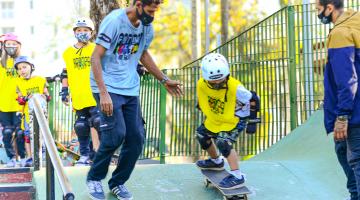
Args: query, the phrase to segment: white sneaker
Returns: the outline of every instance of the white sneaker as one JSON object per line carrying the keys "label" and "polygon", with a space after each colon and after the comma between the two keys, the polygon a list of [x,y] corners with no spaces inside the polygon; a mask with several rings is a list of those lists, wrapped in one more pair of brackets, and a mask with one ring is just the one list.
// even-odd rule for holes
{"label": "white sneaker", "polygon": [[20,167],[25,167],[26,165],[27,158],[24,158],[20,160]]}
{"label": "white sneaker", "polygon": [[6,165],[7,168],[12,168],[16,167],[16,159],[14,158],[10,160],[9,160]]}
{"label": "white sneaker", "polygon": [[90,164],[90,160],[89,156],[81,156],[79,160],[75,163],[75,166],[89,166]]}

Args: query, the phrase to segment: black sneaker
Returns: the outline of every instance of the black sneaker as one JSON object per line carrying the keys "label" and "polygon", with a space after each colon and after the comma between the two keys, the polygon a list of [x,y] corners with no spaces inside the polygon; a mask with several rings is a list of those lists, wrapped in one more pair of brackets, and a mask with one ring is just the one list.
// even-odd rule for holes
{"label": "black sneaker", "polygon": [[218,164],[214,163],[211,158],[208,159],[204,160],[200,160],[196,162],[196,166],[201,169],[204,170],[211,170],[220,171],[224,170],[224,161],[222,158],[222,162]]}

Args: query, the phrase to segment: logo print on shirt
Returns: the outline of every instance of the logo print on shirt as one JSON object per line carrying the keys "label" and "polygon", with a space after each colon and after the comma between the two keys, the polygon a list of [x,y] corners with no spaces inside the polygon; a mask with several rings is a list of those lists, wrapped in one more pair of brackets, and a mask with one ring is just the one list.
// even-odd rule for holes
{"label": "logo print on shirt", "polygon": [[26,89],[27,96],[28,95],[35,94],[36,93],[40,93],[40,91],[39,87],[32,87],[34,88],[30,88]]}
{"label": "logo print on shirt", "polygon": [[13,67],[11,68],[6,68],[6,76],[9,77],[13,78],[17,78],[18,76],[16,69]]}
{"label": "logo print on shirt", "polygon": [[119,41],[116,46],[113,52],[115,54],[117,54],[119,59],[122,60],[129,60],[131,55],[137,53],[139,49],[139,46],[143,33],[137,34],[133,34],[121,33],[119,36]]}
{"label": "logo print on shirt", "polygon": [[91,66],[90,59],[90,57],[81,57],[77,58],[74,58],[73,61],[75,70],[76,69],[83,69],[87,68]]}
{"label": "logo print on shirt", "polygon": [[225,102],[224,102],[219,99],[218,99],[208,96],[208,103],[211,110],[213,112],[216,114],[224,114],[225,104]]}

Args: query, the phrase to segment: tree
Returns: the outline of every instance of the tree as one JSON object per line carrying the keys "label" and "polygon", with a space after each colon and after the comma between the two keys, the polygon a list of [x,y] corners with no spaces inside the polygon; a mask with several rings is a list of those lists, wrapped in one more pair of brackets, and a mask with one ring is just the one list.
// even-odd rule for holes
{"label": "tree", "polygon": [[221,0],[221,42],[223,43],[227,41],[228,37],[228,31],[229,13],[229,5],[228,0]]}
{"label": "tree", "polygon": [[116,0],[90,0],[90,17],[93,21],[95,26],[95,34],[98,32],[99,26],[103,18],[109,13],[113,10],[119,8],[120,6],[118,1]]}

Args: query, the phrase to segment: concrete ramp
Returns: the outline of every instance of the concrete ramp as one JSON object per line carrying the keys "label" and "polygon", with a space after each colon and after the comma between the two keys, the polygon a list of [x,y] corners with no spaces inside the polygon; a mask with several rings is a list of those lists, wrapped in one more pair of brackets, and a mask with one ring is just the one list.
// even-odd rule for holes
{"label": "concrete ramp", "polygon": [[[295,130],[279,142],[264,152],[249,160],[241,163],[241,169],[247,176],[247,186],[253,191],[249,198],[252,200],[339,200],[346,199],[347,195],[345,177],[335,155],[332,136],[327,136],[323,127],[323,111],[317,111],[306,123]],[[199,170],[192,164],[168,165],[138,165],[127,185],[129,189],[133,194],[135,200],[221,200],[222,196],[214,188],[205,188],[203,182],[203,178]],[[85,200],[89,199],[87,195],[85,181],[88,168],[84,167],[69,167],[65,169],[70,179],[77,199]],[[45,185],[46,181],[45,176],[45,170],[34,173],[38,199],[46,200]],[[107,185],[107,181],[111,173],[103,182],[104,187],[106,190],[108,199],[115,199],[109,192]],[[58,185],[56,191],[59,200],[61,199],[61,192]],[[115,168],[111,167],[110,172]]]}

